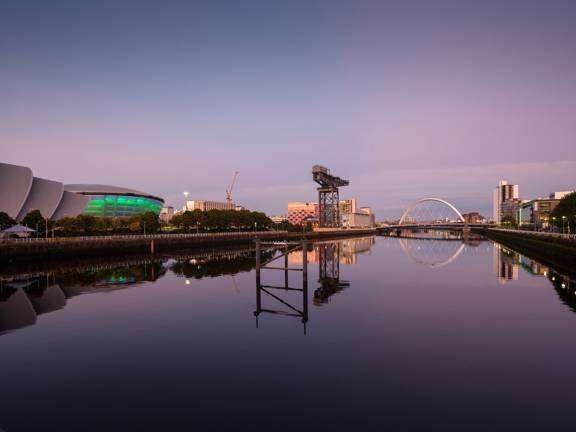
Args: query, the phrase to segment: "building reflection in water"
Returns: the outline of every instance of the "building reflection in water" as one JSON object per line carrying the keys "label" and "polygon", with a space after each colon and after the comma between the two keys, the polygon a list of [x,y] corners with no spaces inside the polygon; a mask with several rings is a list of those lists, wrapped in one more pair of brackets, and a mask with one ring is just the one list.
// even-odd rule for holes
{"label": "building reflection in water", "polygon": [[527,273],[536,276],[548,276],[552,271],[549,267],[527,257],[501,245],[494,243],[492,244],[493,256],[493,271],[497,278],[503,283],[510,281],[518,280],[519,276],[519,270],[522,269]]}
{"label": "building reflection in water", "polygon": [[[0,334],[35,324],[39,315],[59,310],[66,307],[68,300],[74,296],[97,292],[109,292],[155,281],[169,272],[181,278],[184,285],[194,279],[230,275],[253,270],[256,266],[253,247],[206,252],[182,253],[141,258],[134,257],[121,264],[112,260],[105,261],[91,260],[79,267],[38,272],[12,273],[0,278]],[[318,285],[313,292],[313,304],[317,306],[325,305],[336,294],[349,287],[351,283],[341,279],[341,265],[355,265],[360,256],[370,254],[375,240],[373,236],[331,242],[308,243],[306,247],[307,263],[318,264]],[[576,296],[574,279],[504,247],[493,244],[493,272],[501,282],[510,282],[518,279],[520,269],[532,275],[546,277],[553,286],[562,301],[576,312]],[[268,296],[285,309],[286,314],[296,316],[305,324],[308,320],[308,297],[307,274],[302,274],[302,283],[292,286],[298,279],[294,266],[303,268],[304,253],[301,248],[283,255],[284,267],[293,269],[284,271],[280,290],[265,288],[274,296]],[[436,241],[412,238],[398,240],[406,242],[409,246],[403,250],[417,262],[422,264],[430,251],[443,251],[431,262],[454,262],[454,254],[464,244],[450,239]],[[268,261],[280,251],[277,245],[261,252],[263,262]],[[262,296],[262,290],[257,295]]]}
{"label": "building reflection in water", "polygon": [[512,251],[498,244],[494,243],[493,246],[493,272],[501,283],[505,283],[512,280],[518,280],[518,272],[519,264],[518,266],[519,255]]}
{"label": "building reflection in water", "polygon": [[254,266],[254,254],[250,247],[246,247],[241,250],[224,250],[219,252],[184,254],[161,256],[154,260],[149,257],[143,258],[131,258],[124,264],[106,260],[92,260],[90,265],[83,265],[61,273],[57,271],[18,274],[0,277],[0,334],[5,333],[36,324],[38,315],[59,310],[65,307],[69,299],[79,295],[100,292],[110,292],[140,285],[146,282],[153,282],[165,275],[168,271],[188,281],[192,278],[212,277],[252,270]]}
{"label": "building reflection in water", "polygon": [[0,334],[35,324],[39,315],[59,310],[65,307],[68,299],[78,295],[99,292],[108,292],[137,285],[147,281],[154,281],[166,273],[162,263],[151,263],[145,262],[141,264],[115,267],[103,266],[72,273],[66,273],[62,274],[50,273],[39,275],[24,275],[13,277],[0,278]]}
{"label": "building reflection in water", "polygon": [[499,281],[503,283],[518,280],[520,268],[525,273],[533,276],[542,277],[546,277],[552,285],[563,303],[567,305],[573,312],[576,312],[576,284],[573,277],[569,276],[505,247],[499,244],[493,243],[493,266],[494,272]]}

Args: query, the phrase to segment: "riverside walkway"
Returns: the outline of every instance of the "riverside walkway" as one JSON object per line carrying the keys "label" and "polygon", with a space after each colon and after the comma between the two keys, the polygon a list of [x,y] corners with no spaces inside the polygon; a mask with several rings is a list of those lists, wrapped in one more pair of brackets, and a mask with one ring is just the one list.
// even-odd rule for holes
{"label": "riverside walkway", "polygon": [[168,250],[251,243],[257,238],[263,240],[279,241],[304,239],[311,240],[338,237],[376,234],[376,229],[336,229],[301,233],[297,232],[277,231],[225,232],[213,233],[178,234],[119,235],[49,238],[5,239],[0,240],[0,262],[12,262],[17,260],[40,259],[50,259],[68,256],[74,257],[85,256],[98,256],[131,253],[154,253]]}

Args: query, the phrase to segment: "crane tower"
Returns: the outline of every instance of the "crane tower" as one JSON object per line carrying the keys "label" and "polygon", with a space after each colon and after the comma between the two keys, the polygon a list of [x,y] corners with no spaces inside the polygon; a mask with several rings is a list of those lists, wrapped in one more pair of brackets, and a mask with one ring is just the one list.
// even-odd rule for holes
{"label": "crane tower", "polygon": [[333,228],[340,227],[341,223],[339,215],[339,187],[345,186],[349,185],[349,181],[341,178],[331,175],[329,169],[319,165],[314,165],[312,169],[313,180],[321,186],[317,188],[319,195],[319,227],[329,227]]}
{"label": "crane tower", "polygon": [[236,171],[235,172],[232,179],[231,184],[227,187],[225,192],[226,200],[229,204],[232,203],[232,193],[237,177],[239,173],[240,172]]}

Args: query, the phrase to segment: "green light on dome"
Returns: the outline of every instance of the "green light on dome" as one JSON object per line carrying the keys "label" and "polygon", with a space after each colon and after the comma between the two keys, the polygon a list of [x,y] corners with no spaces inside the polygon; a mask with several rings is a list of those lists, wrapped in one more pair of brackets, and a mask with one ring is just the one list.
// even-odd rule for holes
{"label": "green light on dome", "polygon": [[145,197],[120,196],[110,195],[93,195],[85,208],[84,213],[92,216],[111,217],[132,216],[152,211],[158,215],[163,204],[161,201]]}

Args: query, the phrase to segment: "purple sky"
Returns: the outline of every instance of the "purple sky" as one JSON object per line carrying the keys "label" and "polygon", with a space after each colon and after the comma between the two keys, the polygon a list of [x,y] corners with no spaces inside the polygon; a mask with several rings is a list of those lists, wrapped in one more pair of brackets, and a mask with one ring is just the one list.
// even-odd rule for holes
{"label": "purple sky", "polygon": [[194,198],[223,200],[225,188],[235,170],[241,171],[233,198],[249,208],[277,214],[286,212],[286,201],[317,199],[310,166],[319,162],[352,182],[341,191],[342,197],[357,197],[361,205],[372,205],[379,218],[398,216],[409,202],[428,195],[446,198],[462,210],[490,214],[492,189],[500,178],[519,184],[523,199],[576,188],[576,1],[489,0],[419,1],[153,1],[17,1],[5,0],[0,8],[0,161],[30,166],[36,175],[71,183],[104,183],[140,189],[165,197],[169,204],[182,206],[184,189]]}

